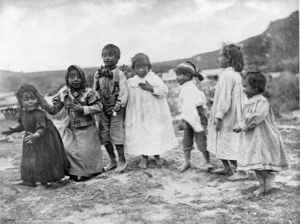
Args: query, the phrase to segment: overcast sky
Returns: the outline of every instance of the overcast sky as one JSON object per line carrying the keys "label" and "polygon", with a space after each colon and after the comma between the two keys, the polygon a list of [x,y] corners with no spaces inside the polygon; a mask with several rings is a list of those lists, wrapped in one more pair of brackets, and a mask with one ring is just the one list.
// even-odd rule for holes
{"label": "overcast sky", "polygon": [[183,0],[51,0],[0,0],[0,69],[5,70],[30,72],[36,71],[66,69],[70,64],[77,64],[82,67],[96,67],[102,65],[101,54],[102,47],[110,42],[119,46],[121,50],[121,58],[118,64],[129,64],[132,56],[137,53],[142,52],[146,53],[152,62],[164,61],[189,57],[202,53],[219,49],[223,41],[237,42],[262,33],[272,21],[286,17],[298,9],[298,0]]}

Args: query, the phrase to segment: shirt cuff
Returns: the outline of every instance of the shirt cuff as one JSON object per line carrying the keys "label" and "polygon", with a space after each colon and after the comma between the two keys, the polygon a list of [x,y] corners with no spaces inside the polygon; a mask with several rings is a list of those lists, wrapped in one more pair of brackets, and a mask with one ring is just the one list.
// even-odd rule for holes
{"label": "shirt cuff", "polygon": [[225,114],[221,111],[220,111],[216,113],[215,117],[218,118],[222,120]]}
{"label": "shirt cuff", "polygon": [[91,112],[89,108],[89,106],[83,106],[84,115],[92,114],[91,113]]}

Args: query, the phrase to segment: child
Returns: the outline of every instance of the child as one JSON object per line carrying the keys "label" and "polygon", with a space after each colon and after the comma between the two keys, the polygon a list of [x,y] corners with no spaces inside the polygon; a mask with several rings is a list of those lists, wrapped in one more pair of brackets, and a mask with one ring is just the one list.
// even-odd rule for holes
{"label": "child", "polygon": [[[126,77],[122,71],[116,67],[117,63],[120,58],[120,49],[116,46],[112,44],[107,44],[102,51],[102,58],[105,66],[100,68],[95,74],[94,79],[93,89],[99,92],[103,107],[103,111],[96,118],[100,134],[101,143],[105,146],[111,161],[105,168],[107,171],[116,168],[115,172],[120,173],[125,171],[127,164],[124,154],[125,126],[124,128],[125,108],[128,96],[127,83]],[[115,145],[119,158],[119,162],[116,161],[114,150]]]}
{"label": "child", "polygon": [[69,172],[71,180],[78,181],[84,181],[103,172],[102,163],[102,154],[101,145],[97,129],[96,128],[93,115],[101,112],[102,107],[98,93],[90,88],[87,87],[87,85],[84,73],[80,67],[75,65],[68,66],[65,79],[66,81],[66,86],[60,90],[57,96],[53,100],[53,105],[48,104],[41,96],[39,99],[44,109],[51,114],[58,114],[64,107],[69,115],[65,120],[67,124],[63,132],[61,129],[62,137],[69,161],[70,161],[71,165]]}
{"label": "child", "polygon": [[177,80],[182,87],[180,92],[179,99],[179,111],[181,112],[182,120],[181,125],[184,130],[184,134],[182,142],[185,160],[185,164],[180,168],[180,172],[183,172],[190,168],[190,164],[191,150],[193,149],[194,141],[194,137],[198,148],[203,154],[205,159],[206,164],[206,168],[209,170],[214,167],[210,164],[209,153],[206,148],[207,118],[205,114],[207,110],[206,103],[206,99],[204,93],[198,89],[194,82],[193,77],[197,77],[202,82],[203,78],[194,64],[188,61],[178,65],[176,70]]}
{"label": "child", "polygon": [[136,75],[133,77],[128,79],[128,85],[129,97],[126,112],[125,126],[126,134],[125,146],[127,154],[142,155],[142,160],[139,165],[140,168],[146,169],[148,164],[148,156],[153,155],[156,162],[159,166],[163,164],[163,160],[159,155],[178,146],[173,128],[171,114],[166,99],[168,89],[160,78],[151,71],[151,64],[148,56],[142,53],[137,53],[132,59],[132,67],[135,71]]}
{"label": "child", "polygon": [[[210,114],[208,125],[208,137],[207,150],[215,154],[217,158],[221,159],[225,169],[215,170],[214,173],[230,176],[234,174],[234,172],[229,163],[230,160],[236,171],[237,165],[237,158],[239,146],[238,141],[238,135],[232,132],[233,127],[241,117],[243,105],[244,105],[244,95],[242,90],[241,77],[240,73],[243,69],[244,65],[243,55],[240,47],[234,44],[224,44],[220,52],[218,60],[220,67],[224,69],[220,75],[220,78],[216,86],[216,88],[213,103]],[[231,180],[243,179],[247,178],[247,173],[241,172]]]}
{"label": "child", "polygon": [[277,172],[284,168],[288,168],[287,156],[279,130],[276,125],[274,120],[274,116],[268,102],[265,97],[261,95],[264,92],[266,83],[266,78],[259,72],[247,72],[242,81],[245,95],[249,99],[243,110],[243,115],[240,123],[239,123],[234,127],[233,131],[237,133],[242,132],[240,136],[241,142],[239,151],[238,170],[255,170],[257,178],[260,184],[260,188],[252,193],[256,196],[268,192],[273,188],[275,175],[274,172]]}
{"label": "child", "polygon": [[37,95],[39,95],[35,87],[28,85],[21,86],[16,95],[20,106],[20,116],[18,122],[19,122],[18,126],[12,128],[8,131],[1,132],[4,134],[9,135],[16,132],[21,132],[25,130],[25,134],[23,144],[21,163],[21,181],[19,184],[31,186],[36,186],[37,181],[41,183],[37,188],[42,189],[46,188],[49,182],[53,182],[59,180],[68,174],[69,165],[64,148],[62,140],[57,130],[51,121],[46,116],[42,110],[38,109],[38,100]]}

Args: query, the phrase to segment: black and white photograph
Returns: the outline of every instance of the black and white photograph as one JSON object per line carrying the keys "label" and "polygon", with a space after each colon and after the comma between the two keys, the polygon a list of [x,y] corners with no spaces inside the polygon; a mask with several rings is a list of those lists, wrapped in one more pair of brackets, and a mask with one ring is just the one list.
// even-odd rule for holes
{"label": "black and white photograph", "polygon": [[300,224],[300,136],[299,79],[299,0],[294,0],[0,0],[0,224],[252,224]]}

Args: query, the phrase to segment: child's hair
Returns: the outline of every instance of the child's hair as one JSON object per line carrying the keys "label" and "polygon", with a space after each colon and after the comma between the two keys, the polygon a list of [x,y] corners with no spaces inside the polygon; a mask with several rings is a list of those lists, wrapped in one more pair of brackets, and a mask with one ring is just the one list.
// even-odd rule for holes
{"label": "child's hair", "polygon": [[264,92],[265,91],[266,83],[267,82],[266,78],[262,73],[261,71],[248,71],[243,75],[243,79],[248,81],[248,83],[253,89],[257,90],[257,93],[260,94]]}
{"label": "child's hair", "polygon": [[237,71],[240,72],[242,71],[244,67],[244,63],[243,54],[240,46],[238,46],[232,43],[226,44],[228,43],[223,43],[222,52],[225,57],[229,59],[229,62],[230,66],[234,68],[236,72]]}
{"label": "child's hair", "polygon": [[81,79],[82,79],[81,88],[85,88],[87,87],[87,83],[85,75],[83,71],[79,66],[75,65],[72,65],[68,67],[65,77],[65,80],[67,87],[70,87],[69,83],[68,78],[70,71],[75,69],[76,70],[77,70],[79,74]]}
{"label": "child's hair", "polygon": [[151,68],[151,63],[149,58],[146,54],[142,53],[139,53],[135,55],[132,59],[132,68],[134,68],[135,64],[140,61],[144,62],[148,67],[150,70]]}
{"label": "child's hair", "polygon": [[189,60],[178,65],[176,69],[176,74],[182,74],[189,75],[191,80],[193,77],[197,77],[201,82],[204,78],[203,77],[199,72],[196,66],[191,62]]}
{"label": "child's hair", "polygon": [[38,92],[36,88],[34,86],[26,84],[27,85],[22,85],[18,90],[16,93],[16,96],[21,109],[23,108],[22,101],[22,97],[24,94],[25,93],[29,93],[36,97],[37,99]]}
{"label": "child's hair", "polygon": [[115,46],[117,45],[111,44],[107,44],[102,50],[102,52],[105,50],[111,51],[116,57],[117,59],[117,63],[120,58],[121,54],[119,47]]}

